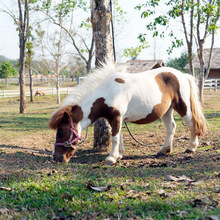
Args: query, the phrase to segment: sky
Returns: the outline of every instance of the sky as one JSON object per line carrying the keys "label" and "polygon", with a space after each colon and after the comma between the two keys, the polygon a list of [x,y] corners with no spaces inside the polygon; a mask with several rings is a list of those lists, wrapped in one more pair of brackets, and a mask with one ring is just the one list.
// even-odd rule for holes
{"label": "sky", "polygon": [[[143,0],[129,0],[119,0],[121,6],[123,10],[127,12],[126,17],[127,22],[122,29],[121,33],[116,39],[116,46],[118,51],[123,51],[123,49],[137,46],[138,42],[137,37],[139,33],[144,33],[146,29],[146,19],[140,19],[140,12],[134,9],[135,6],[140,3],[143,3]],[[18,59],[19,55],[19,50],[18,33],[11,17],[4,13],[0,13],[0,54],[12,59]],[[181,53],[186,48],[177,49],[169,56],[166,51],[170,43],[170,39],[159,39],[161,38],[154,39],[149,35],[149,39],[147,39],[150,45],[150,48],[144,50],[138,58],[141,59],[155,59],[153,58],[160,59],[166,61],[171,58],[179,57]],[[6,4],[11,9],[18,6],[16,0],[0,0],[0,7],[2,7],[2,4]],[[220,36],[219,34],[216,36],[215,47],[220,47]],[[178,27],[178,23],[172,25],[174,29],[181,29]],[[122,52],[118,54],[121,60],[122,55]],[[180,31],[178,36],[184,37]],[[157,12],[160,13],[160,11]],[[208,41],[207,44],[208,47]]]}

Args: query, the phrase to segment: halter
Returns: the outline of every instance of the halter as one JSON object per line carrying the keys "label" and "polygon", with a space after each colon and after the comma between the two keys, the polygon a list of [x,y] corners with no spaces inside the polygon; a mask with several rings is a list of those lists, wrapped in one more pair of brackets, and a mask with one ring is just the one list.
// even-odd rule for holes
{"label": "halter", "polygon": [[[70,131],[70,135],[69,140],[65,141],[62,143],[54,143],[54,146],[60,145],[66,147],[73,147],[71,148],[76,149],[76,147],[71,145],[73,144],[73,143],[78,140],[82,140],[81,139],[75,129],[73,125],[73,122],[71,118],[70,119],[70,126],[71,124]],[[74,136],[75,134],[75,138]]]}

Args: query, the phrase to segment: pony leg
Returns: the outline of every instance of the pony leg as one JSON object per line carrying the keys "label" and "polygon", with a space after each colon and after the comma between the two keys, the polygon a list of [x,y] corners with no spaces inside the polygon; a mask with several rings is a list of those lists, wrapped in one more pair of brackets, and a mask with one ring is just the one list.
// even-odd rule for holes
{"label": "pony leg", "polygon": [[166,155],[171,153],[172,151],[173,140],[176,128],[176,124],[173,117],[173,108],[171,107],[165,114],[164,116],[163,114],[162,120],[165,126],[167,133],[165,141],[163,145],[159,150],[157,154],[157,156],[161,156]]}
{"label": "pony leg", "polygon": [[120,138],[120,134],[119,134],[115,136],[112,136],[112,148],[110,153],[109,156],[105,159],[105,163],[103,164],[108,165],[112,165],[116,163],[118,159],[121,159],[122,158],[119,153],[119,148]]}
{"label": "pony leg", "polygon": [[183,119],[188,127],[190,131],[190,145],[185,152],[188,153],[193,153],[195,152],[197,147],[198,147],[199,143],[198,137],[195,132],[194,127],[193,121],[191,116],[186,115],[186,116],[183,117]]}
{"label": "pony leg", "polygon": [[118,119],[120,118],[116,118],[112,123],[112,147],[111,151],[109,155],[105,160],[105,165],[112,165],[116,163],[118,159],[121,159],[123,155],[124,148],[123,143],[121,132],[122,122],[123,121]]}
{"label": "pony leg", "polygon": [[120,137],[119,150],[119,159],[122,159],[123,158],[123,154],[125,150],[123,142],[123,137],[120,131]]}

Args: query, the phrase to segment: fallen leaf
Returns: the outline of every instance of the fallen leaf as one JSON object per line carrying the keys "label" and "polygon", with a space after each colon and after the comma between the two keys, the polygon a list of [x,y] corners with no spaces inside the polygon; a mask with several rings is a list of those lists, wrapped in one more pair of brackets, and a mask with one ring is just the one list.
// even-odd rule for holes
{"label": "fallen leaf", "polygon": [[0,208],[0,214],[4,214],[9,211],[7,208]]}
{"label": "fallen leaf", "polygon": [[99,192],[109,191],[111,188],[111,186],[110,185],[103,187],[96,187],[92,181],[89,181],[86,186],[87,186],[88,189],[93,190]]}
{"label": "fallen leaf", "polygon": [[161,190],[157,193],[159,193],[160,197],[165,198],[169,196],[170,194],[171,193],[167,193],[165,190]]}
{"label": "fallen leaf", "polygon": [[0,190],[11,191],[12,191],[12,189],[8,187],[0,187]]}
{"label": "fallen leaf", "polygon": [[141,198],[143,195],[143,193],[135,191],[136,190],[131,190],[127,192],[126,197],[126,198],[131,199]]}
{"label": "fallen leaf", "polygon": [[57,170],[53,170],[51,171],[46,175],[49,176],[53,175],[59,172]]}
{"label": "fallen leaf", "polygon": [[214,189],[214,193],[220,193],[220,187],[218,188],[216,188]]}
{"label": "fallen leaf", "polygon": [[219,220],[219,217],[214,215],[211,215],[207,217],[209,218],[207,219],[212,220]]}
{"label": "fallen leaf", "polygon": [[166,181],[170,181],[181,182],[193,182],[193,180],[188,177],[184,176],[186,175],[180,176],[175,177],[171,175],[166,175],[165,178]]}

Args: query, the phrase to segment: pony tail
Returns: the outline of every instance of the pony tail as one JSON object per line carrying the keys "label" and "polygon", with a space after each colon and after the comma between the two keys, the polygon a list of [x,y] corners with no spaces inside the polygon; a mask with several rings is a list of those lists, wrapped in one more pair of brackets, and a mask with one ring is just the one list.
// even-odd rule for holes
{"label": "pony tail", "polygon": [[191,91],[190,92],[190,97],[191,107],[192,117],[194,124],[194,131],[197,136],[201,136],[205,134],[207,129],[206,126],[206,120],[202,110],[201,104],[199,99],[198,86],[196,85],[195,78],[192,76],[187,74],[187,78],[189,82]]}

